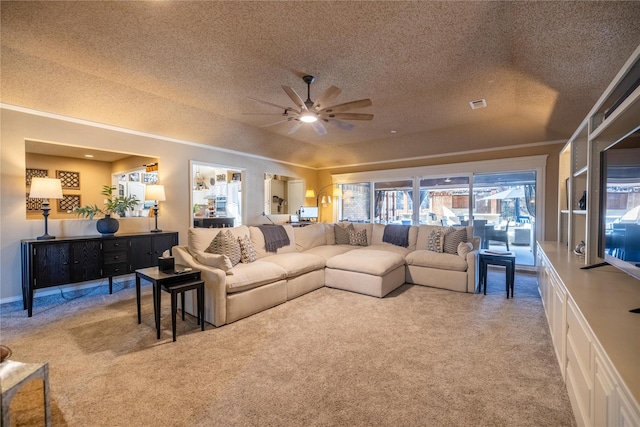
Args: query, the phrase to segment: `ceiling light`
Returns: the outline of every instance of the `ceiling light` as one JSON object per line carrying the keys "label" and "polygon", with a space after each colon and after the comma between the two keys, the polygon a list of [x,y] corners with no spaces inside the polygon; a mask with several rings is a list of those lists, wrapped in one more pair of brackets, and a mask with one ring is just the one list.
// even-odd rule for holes
{"label": "ceiling light", "polygon": [[84,157],[88,158],[92,158],[95,156],[91,154],[85,154]]}
{"label": "ceiling light", "polygon": [[317,121],[318,120],[317,115],[311,112],[306,112],[302,114],[301,113],[300,120],[303,122],[308,123],[312,123]]}
{"label": "ceiling light", "polygon": [[398,132],[395,130],[390,130],[391,135],[392,134],[396,134]]}
{"label": "ceiling light", "polygon": [[486,99],[480,99],[478,100],[472,101],[469,103],[471,107],[471,109],[476,109],[483,108],[487,107]]}

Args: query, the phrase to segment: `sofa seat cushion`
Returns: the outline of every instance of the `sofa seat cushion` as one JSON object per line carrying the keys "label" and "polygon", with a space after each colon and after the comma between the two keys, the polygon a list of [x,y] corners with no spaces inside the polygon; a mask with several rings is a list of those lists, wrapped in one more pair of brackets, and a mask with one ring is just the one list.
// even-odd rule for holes
{"label": "sofa seat cushion", "polygon": [[412,252],[410,249],[398,246],[388,243],[382,243],[380,244],[376,244],[361,248],[364,250],[369,250],[386,251],[397,254],[404,258],[410,253]]}
{"label": "sofa seat cushion", "polygon": [[353,250],[343,254],[335,256],[327,260],[327,268],[363,273],[378,276],[383,276],[400,266],[404,265],[404,260],[402,256],[388,251],[378,250],[364,250]]}
{"label": "sofa seat cushion", "polygon": [[456,254],[440,253],[427,250],[417,250],[407,255],[405,259],[407,264],[417,266],[435,268],[444,270],[461,271],[463,272],[467,270],[467,262]]}
{"label": "sofa seat cushion", "polygon": [[251,289],[286,278],[287,274],[286,270],[280,266],[271,262],[267,262],[260,260],[248,264],[242,263],[237,264],[233,269],[233,275],[226,277],[226,287],[227,293],[232,293],[244,291]]}
{"label": "sofa seat cushion", "polygon": [[323,258],[325,261],[335,256],[351,251],[355,247],[348,245],[326,245],[322,246],[318,246],[310,249],[304,252],[305,253],[317,255]]}
{"label": "sofa seat cushion", "polygon": [[262,261],[275,263],[287,271],[287,277],[295,277],[306,273],[312,271],[323,269],[325,266],[326,260],[320,256],[309,253],[284,253],[263,258]]}

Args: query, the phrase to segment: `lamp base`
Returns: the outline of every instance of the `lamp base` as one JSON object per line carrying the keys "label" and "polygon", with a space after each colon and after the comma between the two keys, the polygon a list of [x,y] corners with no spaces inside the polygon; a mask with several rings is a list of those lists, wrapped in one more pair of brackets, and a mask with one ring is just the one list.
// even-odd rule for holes
{"label": "lamp base", "polygon": [[160,229],[156,229],[158,228],[150,230],[150,232],[154,233],[158,232],[162,232],[162,230]]}
{"label": "lamp base", "polygon": [[37,240],[52,240],[56,238],[55,236],[51,236],[51,235],[46,234],[38,237],[37,236]]}

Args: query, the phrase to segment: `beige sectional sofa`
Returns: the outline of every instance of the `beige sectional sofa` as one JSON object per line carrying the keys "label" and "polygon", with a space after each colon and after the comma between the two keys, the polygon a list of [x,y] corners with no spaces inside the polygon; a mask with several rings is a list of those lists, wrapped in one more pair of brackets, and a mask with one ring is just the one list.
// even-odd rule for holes
{"label": "beige sectional sofa", "polygon": [[[187,245],[173,247],[173,253],[176,263],[201,270],[205,286],[205,320],[216,326],[221,326],[275,306],[324,286],[347,290],[379,297],[384,296],[404,283],[420,284],[463,292],[475,292],[478,275],[477,252],[480,245],[480,238],[469,238],[468,253],[441,253],[433,251],[433,240],[429,238],[439,231],[442,238],[450,228],[425,225],[409,227],[407,247],[384,242],[385,224],[351,224],[360,237],[366,236],[366,243],[359,241],[360,245],[336,244],[336,226],[346,230],[350,223],[319,223],[304,227],[283,226],[290,243],[274,252],[267,252],[264,235],[259,227],[243,226],[223,229],[205,228],[191,228],[188,232]],[[229,231],[235,238],[250,239],[256,260],[233,265],[227,256],[207,253],[207,248],[218,233]],[[187,311],[195,313],[194,301],[187,298]],[[460,227],[466,229],[467,236],[473,236],[473,227]]]}

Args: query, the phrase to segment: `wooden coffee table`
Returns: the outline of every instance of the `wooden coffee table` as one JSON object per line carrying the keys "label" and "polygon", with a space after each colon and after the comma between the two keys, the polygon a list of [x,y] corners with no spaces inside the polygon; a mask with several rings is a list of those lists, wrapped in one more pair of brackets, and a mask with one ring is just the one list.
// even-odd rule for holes
{"label": "wooden coffee table", "polygon": [[[185,305],[184,292],[191,290],[196,290],[197,294],[197,319],[202,331],[204,331],[204,281],[201,280],[201,272],[197,270],[184,271],[186,267],[184,266],[176,265],[174,271],[163,272],[157,267],[153,267],[136,270],[136,291],[137,303],[138,325],[141,321],[140,286],[142,278],[152,283],[153,289],[154,315],[157,332],[157,337],[159,340],[161,334],[160,325],[161,299],[161,291],[171,292],[172,329],[173,335],[173,341],[176,341],[176,327],[177,293],[181,294],[182,318],[184,320]],[[177,273],[179,270],[184,272]]]}

